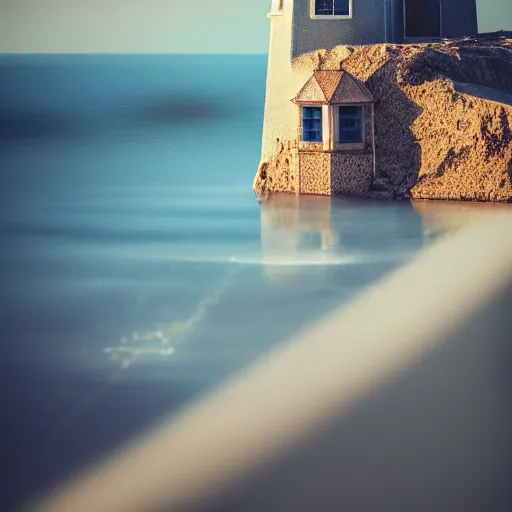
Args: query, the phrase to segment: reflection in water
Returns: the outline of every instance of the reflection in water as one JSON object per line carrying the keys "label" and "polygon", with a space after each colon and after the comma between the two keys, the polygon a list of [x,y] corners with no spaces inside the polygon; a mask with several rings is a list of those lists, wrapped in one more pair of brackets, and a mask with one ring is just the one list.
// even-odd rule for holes
{"label": "reflection in water", "polygon": [[403,263],[423,246],[423,228],[421,218],[410,203],[387,203],[343,198],[276,194],[261,204],[261,238],[263,263],[267,277],[273,281],[296,277],[298,267],[308,265],[322,265],[326,266],[386,262]]}

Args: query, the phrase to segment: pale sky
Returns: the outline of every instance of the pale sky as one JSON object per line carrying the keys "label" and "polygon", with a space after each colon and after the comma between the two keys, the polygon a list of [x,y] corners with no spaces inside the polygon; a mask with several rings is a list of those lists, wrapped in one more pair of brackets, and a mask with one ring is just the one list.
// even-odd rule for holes
{"label": "pale sky", "polygon": [[0,0],[0,52],[115,53],[119,52],[134,53],[264,53],[268,52],[269,32],[269,21],[266,16],[270,9],[270,0]]}
{"label": "pale sky", "polygon": [[[270,0],[0,0],[0,52],[115,53],[267,53],[270,21],[265,17],[270,8]],[[480,32],[502,29],[512,30],[512,0],[478,0]]]}
{"label": "pale sky", "polygon": [[477,0],[477,6],[479,26],[479,32],[489,32],[501,30],[505,30],[512,31],[512,0]]}

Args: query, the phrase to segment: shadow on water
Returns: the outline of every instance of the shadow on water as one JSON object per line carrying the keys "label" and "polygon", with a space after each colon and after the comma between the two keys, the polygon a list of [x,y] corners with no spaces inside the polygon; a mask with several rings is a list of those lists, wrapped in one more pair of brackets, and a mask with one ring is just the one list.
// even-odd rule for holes
{"label": "shadow on water", "polygon": [[35,110],[31,111],[19,109],[0,109],[0,140],[46,139],[51,138],[73,138],[86,135],[91,133],[92,127],[83,120],[54,111]]}
{"label": "shadow on water", "polygon": [[136,121],[140,122],[160,124],[175,124],[188,123],[186,124],[216,121],[232,117],[232,113],[227,108],[222,98],[201,98],[199,91],[196,96],[189,95],[175,96],[168,98],[163,98],[157,102],[149,102],[141,108],[135,108],[134,117]]}
{"label": "shadow on water", "polygon": [[2,459],[7,472],[2,485],[1,510],[12,510],[35,495],[97,460],[142,432],[151,424],[171,410],[179,409],[194,398],[200,390],[192,385],[174,385],[163,388],[160,382],[126,382],[115,385],[103,379],[87,375],[74,375],[70,369],[66,372],[48,367],[42,370],[40,365],[16,365],[16,372],[1,365],[0,405],[3,412],[8,411],[9,419],[1,424],[0,431],[3,440],[10,439],[10,443],[2,445]]}
{"label": "shadow on water", "polygon": [[254,475],[235,491],[222,497],[221,506],[213,505],[203,510],[228,512],[243,510],[248,512],[264,510],[268,512],[326,510],[349,510],[355,512],[373,510],[412,510],[420,512],[464,510],[468,512],[509,511],[512,503],[510,480],[512,469],[512,403],[510,399],[512,356],[510,347],[512,292],[511,288],[452,335],[429,356],[401,372],[391,381],[357,404],[346,414],[337,418],[326,428],[312,436],[298,449],[275,460],[273,464]]}

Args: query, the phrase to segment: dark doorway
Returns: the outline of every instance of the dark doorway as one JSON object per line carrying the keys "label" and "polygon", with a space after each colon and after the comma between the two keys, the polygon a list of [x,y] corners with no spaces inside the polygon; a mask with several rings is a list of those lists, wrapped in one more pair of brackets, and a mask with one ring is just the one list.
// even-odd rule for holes
{"label": "dark doorway", "polygon": [[408,38],[439,38],[441,35],[441,21],[440,0],[405,0],[405,36]]}

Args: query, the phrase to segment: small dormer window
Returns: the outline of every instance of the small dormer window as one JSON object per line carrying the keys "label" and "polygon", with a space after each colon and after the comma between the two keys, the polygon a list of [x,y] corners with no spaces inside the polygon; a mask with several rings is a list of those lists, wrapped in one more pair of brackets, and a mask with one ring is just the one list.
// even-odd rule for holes
{"label": "small dormer window", "polygon": [[367,126],[369,129],[369,107],[371,106],[372,118],[371,122],[373,128],[373,105],[375,101],[363,82],[344,70],[316,70],[312,76],[291,101],[298,106],[298,120],[299,150],[323,152],[363,151],[367,151]]}
{"label": "small dormer window", "polygon": [[312,17],[352,17],[352,0],[311,0],[312,4]]}

